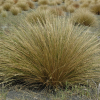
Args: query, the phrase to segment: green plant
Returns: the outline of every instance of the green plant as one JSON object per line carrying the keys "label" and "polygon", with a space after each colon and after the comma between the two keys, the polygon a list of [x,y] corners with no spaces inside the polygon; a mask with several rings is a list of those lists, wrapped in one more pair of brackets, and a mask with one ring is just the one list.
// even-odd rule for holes
{"label": "green plant", "polygon": [[97,24],[97,20],[96,16],[87,9],[80,8],[82,9],[78,9],[74,14],[73,12],[73,16],[72,19],[75,24],[79,24],[87,26],[96,26]]}
{"label": "green plant", "polygon": [[51,16],[46,18],[46,22],[43,26],[40,22],[34,26],[31,24],[24,21],[20,22],[22,23],[19,27],[15,28],[12,30],[10,35],[5,35],[3,39],[0,40],[0,68],[1,74],[3,78],[3,83],[11,83],[15,82],[17,85],[20,81],[22,84],[32,88],[36,88],[44,86],[49,87],[57,88],[58,87],[66,87],[66,81],[70,83],[71,84],[76,84],[80,83],[84,85],[87,84],[87,79],[97,79],[96,82],[100,81],[99,79],[100,73],[100,69],[98,66],[100,62],[99,59],[100,59],[99,52],[100,52],[99,48],[100,42],[98,42],[96,34],[92,35],[88,34],[88,33],[85,27],[81,26],[75,26],[71,23],[70,19],[66,19],[66,17],[58,17],[56,18]]}

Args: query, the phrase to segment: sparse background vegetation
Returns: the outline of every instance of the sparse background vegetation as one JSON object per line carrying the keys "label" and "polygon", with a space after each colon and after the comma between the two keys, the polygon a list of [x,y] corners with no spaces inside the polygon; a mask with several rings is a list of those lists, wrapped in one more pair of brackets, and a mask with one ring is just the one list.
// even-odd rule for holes
{"label": "sparse background vegetation", "polygon": [[[11,99],[18,100],[26,100],[25,92],[27,88],[28,100],[30,96],[35,99],[42,100],[48,98],[52,100],[100,100],[100,58],[100,16],[100,0],[80,0],[76,1],[70,0],[0,0],[0,80],[2,84],[0,94],[1,92],[0,99],[6,100],[7,96],[9,99],[10,91],[16,94],[14,91],[18,91],[24,97],[20,96]],[[5,88],[3,87],[8,86]],[[40,97],[37,96],[40,95]]]}

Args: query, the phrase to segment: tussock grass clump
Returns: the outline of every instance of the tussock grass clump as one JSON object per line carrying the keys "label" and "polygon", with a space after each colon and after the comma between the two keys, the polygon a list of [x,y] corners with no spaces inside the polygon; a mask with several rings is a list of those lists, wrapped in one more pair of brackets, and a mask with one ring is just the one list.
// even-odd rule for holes
{"label": "tussock grass clump", "polygon": [[38,0],[39,5],[48,5],[49,3],[49,1],[47,0]]}
{"label": "tussock grass clump", "polygon": [[50,86],[54,88],[59,87],[65,87],[66,85],[66,80],[68,83],[75,84],[79,83],[83,84],[87,84],[87,79],[94,79],[94,78],[99,80],[100,73],[100,69],[98,66],[99,62],[98,58],[100,58],[98,54],[100,51],[98,46],[100,42],[98,42],[96,34],[94,35],[89,35],[87,32],[86,28],[82,27],[75,26],[68,20],[64,17],[63,18],[59,17],[55,19],[56,18],[52,17],[53,22],[49,17],[47,17],[46,22],[46,24],[42,25],[43,24],[39,23],[35,26],[26,22],[22,22],[22,25],[16,28],[14,28],[14,33],[12,30],[11,35],[5,36],[0,41],[0,68],[2,73],[0,75],[4,76],[4,78],[3,82],[7,82],[10,83],[15,82],[20,82],[27,86],[32,87],[36,87],[45,86],[49,87]]}
{"label": "tussock grass clump", "polygon": [[7,17],[7,11],[4,10],[3,9],[1,13],[2,17]]}
{"label": "tussock grass clump", "polygon": [[0,0],[0,5],[1,5],[5,2],[3,0]]}
{"label": "tussock grass clump", "polygon": [[62,8],[60,7],[53,7],[49,9],[49,14],[54,15],[60,16],[64,16],[65,14]]}
{"label": "tussock grass clump", "polygon": [[85,8],[89,7],[89,3],[83,3],[83,5],[82,3],[80,7]]}
{"label": "tussock grass clump", "polygon": [[29,10],[29,5],[25,2],[18,2],[16,5],[16,6],[21,8],[21,9],[25,11]]}
{"label": "tussock grass clump", "polygon": [[43,24],[44,23],[46,22],[46,18],[47,12],[45,10],[41,10],[39,9],[37,10],[27,14],[26,16],[26,20],[30,23],[34,24],[38,23],[38,21]]}
{"label": "tussock grass clump", "polygon": [[62,0],[55,0],[56,4],[59,5],[62,3]]}
{"label": "tussock grass clump", "polygon": [[34,2],[38,2],[38,0],[31,0]]}
{"label": "tussock grass clump", "polygon": [[72,3],[72,6],[76,8],[79,8],[80,6],[80,4],[78,3]]}
{"label": "tussock grass clump", "polygon": [[73,13],[75,10],[76,9],[72,6],[68,6],[67,8],[67,12]]}
{"label": "tussock grass clump", "polygon": [[36,9],[41,10],[46,10],[50,7],[47,5],[41,5]]}
{"label": "tussock grass clump", "polygon": [[14,4],[15,2],[15,0],[6,0],[5,3],[7,3]]}
{"label": "tussock grass clump", "polygon": [[91,6],[90,7],[91,12],[93,12],[95,14],[100,15],[100,2],[99,4],[95,4]]}
{"label": "tussock grass clump", "polygon": [[7,11],[9,11],[12,5],[13,4],[8,3],[4,3],[3,8],[4,9]]}
{"label": "tussock grass clump", "polygon": [[0,14],[2,12],[3,8],[1,5],[0,10]]}
{"label": "tussock grass clump", "polygon": [[70,5],[75,1],[72,0],[66,0],[65,3],[66,6],[67,4]]}
{"label": "tussock grass clump", "polygon": [[17,14],[21,12],[21,9],[17,7],[12,7],[10,10],[13,15],[19,15]]}
{"label": "tussock grass clump", "polygon": [[60,6],[63,11],[67,12],[67,7],[64,5],[62,5]]}
{"label": "tussock grass clump", "polygon": [[87,26],[96,26],[97,24],[97,20],[96,16],[87,9],[82,8],[77,10],[75,11],[77,12],[73,13],[73,15],[72,19],[75,23],[76,24],[81,24]]}
{"label": "tussock grass clump", "polygon": [[50,1],[48,5],[53,6],[57,5],[58,4],[54,1]]}
{"label": "tussock grass clump", "polygon": [[31,1],[27,1],[28,4],[31,9],[35,8],[34,7],[34,3]]}
{"label": "tussock grass clump", "polygon": [[17,0],[13,0],[15,4],[19,1]]}

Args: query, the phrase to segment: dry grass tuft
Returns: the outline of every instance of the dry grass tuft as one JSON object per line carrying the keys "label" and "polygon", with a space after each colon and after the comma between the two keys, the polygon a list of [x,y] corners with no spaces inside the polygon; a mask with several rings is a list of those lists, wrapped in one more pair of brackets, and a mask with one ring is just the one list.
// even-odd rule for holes
{"label": "dry grass tuft", "polygon": [[21,8],[21,9],[25,11],[29,10],[29,5],[25,2],[18,2],[16,5],[16,6]]}
{"label": "dry grass tuft", "polygon": [[18,1],[19,0],[13,0],[14,2],[15,5]]}
{"label": "dry grass tuft", "polygon": [[76,8],[79,8],[80,6],[80,4],[78,3],[72,3],[72,6]]}
{"label": "dry grass tuft", "polygon": [[40,7],[39,5],[37,9],[40,10],[46,10],[50,7],[47,5],[40,5]]}
{"label": "dry grass tuft", "polygon": [[34,7],[34,3],[31,1],[27,1],[28,4],[31,9],[35,8]]}
{"label": "dry grass tuft", "polygon": [[57,5],[58,4],[54,1],[50,1],[48,5],[53,6]]}
{"label": "dry grass tuft", "polygon": [[3,8],[1,5],[0,10],[0,14],[2,12]]}
{"label": "dry grass tuft", "polygon": [[2,0],[0,0],[0,5],[3,5],[4,3],[4,1]]}
{"label": "dry grass tuft", "polygon": [[67,8],[67,12],[73,13],[75,10],[76,9],[72,6],[68,6]]}
{"label": "dry grass tuft", "polygon": [[31,0],[34,2],[38,2],[38,0]]}
{"label": "dry grass tuft", "polygon": [[19,15],[17,14],[21,12],[21,9],[17,7],[12,7],[10,10],[13,15]]}
{"label": "dry grass tuft", "polygon": [[79,0],[79,3],[82,4],[85,2],[83,0]]}
{"label": "dry grass tuft", "polygon": [[72,0],[65,0],[65,5],[68,5],[66,4],[70,5],[75,1]]}
{"label": "dry grass tuft", "polygon": [[55,0],[56,4],[59,5],[62,3],[62,0]]}
{"label": "dry grass tuft", "polygon": [[0,71],[2,71],[1,75],[5,76],[4,77],[4,82],[22,82],[27,86],[32,87],[30,86],[36,87],[45,86],[49,87],[50,86],[55,88],[60,87],[64,87],[66,86],[66,82],[73,84],[81,83],[82,84],[87,84],[87,79],[99,79],[100,73],[100,69],[98,66],[100,62],[99,63],[100,56],[98,55],[100,51],[99,48],[100,42],[98,42],[96,34],[94,35],[89,35],[87,32],[86,28],[82,27],[75,26],[68,20],[65,17],[61,18],[59,17],[56,19],[52,17],[53,22],[51,19],[47,17],[46,21],[46,25],[45,23],[44,26],[40,23],[39,23],[35,26],[26,22],[20,22],[22,23],[19,27],[15,28],[14,27],[14,31],[12,31],[10,35],[6,36],[6,34],[0,41]]}
{"label": "dry grass tuft", "polygon": [[67,7],[64,5],[62,5],[60,6],[63,11],[67,12]]}
{"label": "dry grass tuft", "polygon": [[3,18],[4,17],[7,17],[7,11],[2,10],[1,14]]}
{"label": "dry grass tuft", "polygon": [[15,3],[14,0],[6,0],[5,3],[15,4],[13,3]]}
{"label": "dry grass tuft", "polygon": [[4,3],[3,5],[3,9],[7,11],[9,11],[12,5],[13,4],[8,3]]}
{"label": "dry grass tuft", "polygon": [[47,0],[38,0],[39,5],[48,5],[49,3],[49,1]]}
{"label": "dry grass tuft", "polygon": [[46,18],[47,12],[44,10],[37,9],[37,10],[27,14],[26,19],[29,23],[36,24],[38,23],[38,21],[43,24],[46,22]]}
{"label": "dry grass tuft", "polygon": [[91,6],[90,7],[90,11],[94,13],[95,14],[100,15],[100,4],[95,4]]}
{"label": "dry grass tuft", "polygon": [[82,8],[80,9],[79,9],[74,13],[73,14],[72,20],[76,23],[74,24],[81,24],[87,26],[93,26],[97,25],[97,20],[96,16],[87,9]]}
{"label": "dry grass tuft", "polygon": [[53,7],[49,9],[49,14],[51,15],[64,16],[65,14],[65,13],[61,7]]}
{"label": "dry grass tuft", "polygon": [[80,7],[82,8],[86,8],[89,7],[90,4],[88,3],[84,3],[83,4],[82,3]]}

